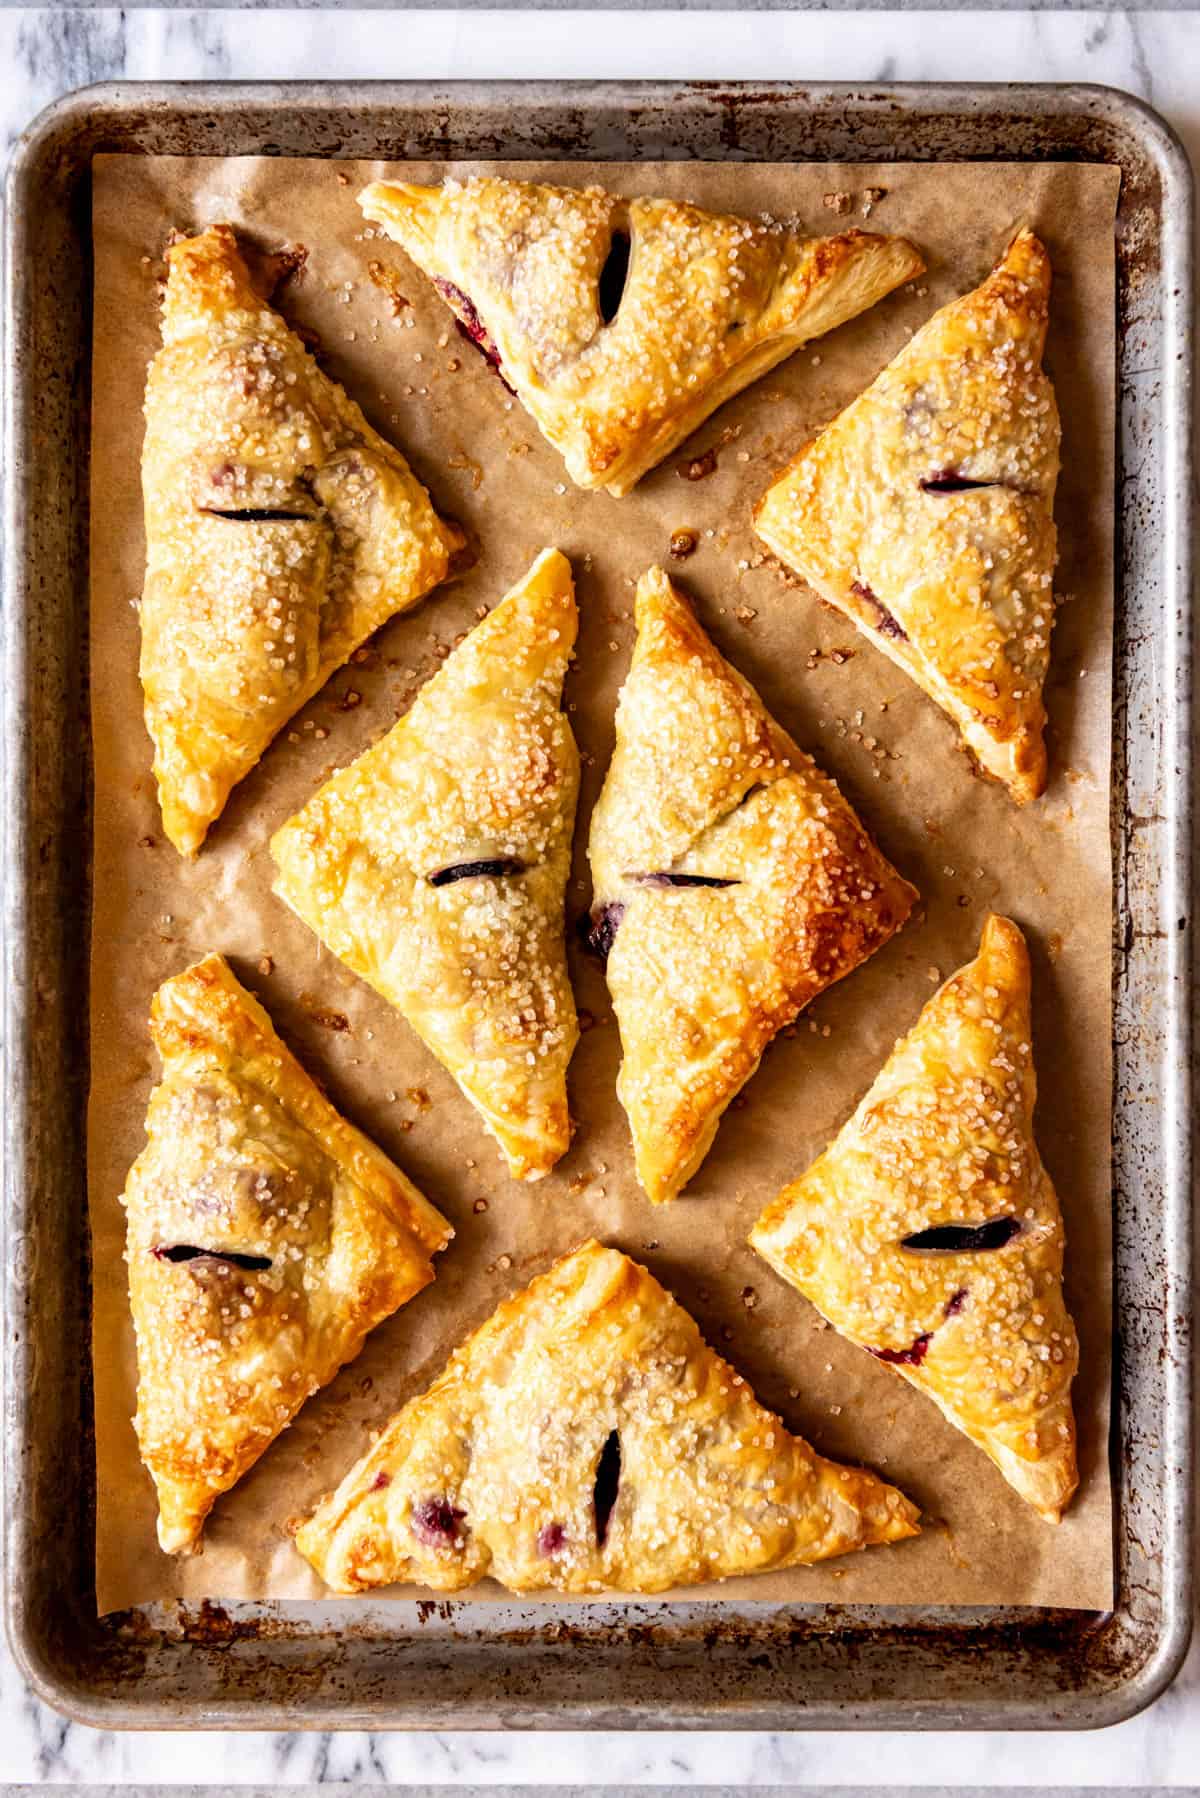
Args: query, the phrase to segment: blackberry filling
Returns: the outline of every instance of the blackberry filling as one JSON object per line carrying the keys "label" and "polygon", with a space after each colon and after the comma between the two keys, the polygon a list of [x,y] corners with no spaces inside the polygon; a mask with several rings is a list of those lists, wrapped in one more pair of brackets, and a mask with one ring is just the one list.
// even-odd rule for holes
{"label": "blackberry filling", "polygon": [[719,877],[662,871],[649,873],[626,873],[622,877],[632,883],[658,888],[725,888],[741,883],[737,878]]}
{"label": "blackberry filling", "polygon": [[240,522],[303,521],[312,522],[312,514],[293,510],[256,508],[237,509],[231,508],[205,507],[201,511],[210,516]]}
{"label": "blackberry filling", "polygon": [[924,1359],[932,1338],[932,1332],[927,1332],[918,1336],[908,1348],[898,1350],[869,1348],[868,1352],[877,1359],[891,1365],[919,1366]]}
{"label": "blackberry filling", "polygon": [[941,1253],[964,1253],[994,1250],[1004,1247],[1022,1229],[1019,1220],[1010,1216],[1004,1216],[974,1226],[953,1224],[935,1226],[912,1234],[902,1240],[901,1246],[909,1251]]}
{"label": "blackberry filling", "polygon": [[628,274],[631,247],[628,233],[614,232],[608,254],[598,279],[598,298],[600,313],[606,324],[611,323],[619,310]]}
{"label": "blackberry filling", "polygon": [[967,1289],[963,1288],[954,1292],[946,1302],[943,1315],[948,1319],[959,1314],[963,1307],[968,1296]]}
{"label": "blackberry filling", "polygon": [[593,1499],[597,1545],[602,1548],[605,1543],[612,1513],[618,1498],[621,1475],[621,1450],[619,1433],[614,1429],[605,1440],[597,1464],[594,1479]]}
{"label": "blackberry filling", "polygon": [[504,377],[500,355],[496,346],[470,298],[458,287],[446,280],[435,278],[434,285],[455,313],[457,329],[484,357],[500,377],[510,392],[514,391]]}
{"label": "blackberry filling", "polygon": [[624,915],[625,905],[615,900],[602,907],[590,916],[585,914],[580,921],[580,928],[585,948],[605,963],[613,946],[617,930]]}
{"label": "blackberry filling", "polygon": [[429,884],[435,887],[441,887],[464,879],[482,877],[500,877],[518,874],[524,871],[524,864],[519,859],[509,857],[467,862],[443,868],[427,876]]}
{"label": "blackberry filling", "polygon": [[422,1500],[412,1506],[411,1525],[414,1534],[426,1547],[447,1547],[459,1538],[459,1525],[465,1517],[465,1512],[454,1507],[447,1498],[438,1497]]}
{"label": "blackberry filling", "polygon": [[215,1262],[235,1267],[243,1271],[259,1271],[269,1269],[272,1264],[270,1258],[241,1252],[216,1250],[193,1245],[156,1245],[152,1252],[156,1258],[176,1264],[204,1261]]}
{"label": "blackberry filling", "polygon": [[554,1521],[542,1527],[537,1536],[537,1552],[544,1558],[550,1558],[560,1553],[566,1545],[568,1535],[562,1522]]}
{"label": "blackberry filling", "polygon": [[936,472],[920,481],[919,485],[922,491],[931,494],[949,494],[994,487],[1002,483],[972,479],[962,475],[953,468],[947,468]]}
{"label": "blackberry filling", "polygon": [[852,584],[852,591],[861,599],[874,609],[876,616],[874,622],[880,633],[895,640],[908,641],[908,636],[904,629],[867,584],[856,580]]}

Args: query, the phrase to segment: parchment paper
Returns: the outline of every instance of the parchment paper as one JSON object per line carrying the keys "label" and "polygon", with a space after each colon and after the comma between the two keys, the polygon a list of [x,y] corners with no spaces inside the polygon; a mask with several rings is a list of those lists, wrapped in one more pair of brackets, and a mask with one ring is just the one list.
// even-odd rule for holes
{"label": "parchment paper", "polygon": [[[648,1263],[782,1418],[828,1455],[873,1466],[918,1501],[928,1518],[920,1540],[807,1569],[700,1589],[689,1597],[1108,1607],[1112,1597],[1108,1429],[1110,1373],[1110,858],[1108,825],[1114,408],[1114,218],[1119,170],[1075,165],[523,165],[511,171],[795,219],[817,233],[859,223],[912,236],[929,260],[928,274],[754,384],[624,500],[582,493],[401,252],[363,223],[354,194],[377,175],[435,181],[447,166],[113,156],[96,159],[91,661],[95,780],[89,1173],[93,1238],[98,1600],[101,1612],[159,1598],[318,1597],[322,1587],[291,1545],[286,1525],[332,1487],[389,1413],[428,1383],[458,1341],[555,1256],[593,1233]],[[895,941],[825,997],[769,1051],[684,1198],[655,1209],[639,1194],[614,1083],[620,1045],[600,968],[571,949],[585,1031],[570,1073],[576,1140],[555,1174],[532,1188],[510,1181],[473,1111],[401,1018],[335,960],[272,894],[268,837],[325,779],[389,727],[454,643],[549,544],[571,555],[583,624],[566,698],[585,761],[570,917],[587,907],[587,821],[611,751],[613,703],[631,653],[633,582],[683,528],[700,533],[697,552],[675,569],[715,639],[789,729],[837,779],[888,855],[919,887],[924,905]],[[158,283],[167,233],[227,219],[266,249],[305,245],[308,265],[277,296],[283,312],[318,337],[325,363],[479,543],[475,567],[379,634],[365,660],[336,675],[236,791],[195,864],[184,863],[161,836],[137,671],[143,540],[139,474],[145,368],[158,343]],[[170,1560],[156,1550],[153,1492],[131,1429],[136,1377],[119,1200],[158,1067],[147,1037],[148,1004],[159,983],[207,950],[222,950],[335,1101],[388,1151],[456,1225],[434,1285],[385,1324],[210,1517],[202,1557]],[[974,955],[985,912],[1011,913],[1028,932],[1034,961],[1039,1140],[1067,1217],[1067,1293],[1080,1333],[1080,1496],[1058,1530],[1041,1522],[931,1403],[834,1332],[745,1245],[762,1203],[822,1151],[940,980]],[[1058,618],[1049,686],[1051,791],[1025,812],[973,775],[945,717],[842,619],[770,564],[750,532],[749,507],[796,446],[857,394],[939,304],[983,278],[1020,221],[1045,238],[1056,271],[1048,361],[1064,419]],[[712,446],[717,471],[692,484],[677,469]]]}

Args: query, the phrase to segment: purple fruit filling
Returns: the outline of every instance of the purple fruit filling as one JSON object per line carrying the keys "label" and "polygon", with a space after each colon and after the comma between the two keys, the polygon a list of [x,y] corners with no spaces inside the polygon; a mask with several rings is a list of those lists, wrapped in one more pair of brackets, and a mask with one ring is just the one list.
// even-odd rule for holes
{"label": "purple fruit filling", "polygon": [[960,1288],[953,1293],[946,1302],[943,1315],[948,1319],[958,1315],[965,1303],[968,1296],[968,1290]]}
{"label": "purple fruit filling", "polygon": [[544,1558],[550,1558],[560,1553],[567,1544],[567,1531],[561,1522],[555,1521],[543,1526],[537,1535],[537,1552]]}
{"label": "purple fruit filling", "polygon": [[908,641],[907,633],[893,615],[883,604],[867,584],[856,580],[852,584],[852,591],[861,599],[874,609],[876,616],[874,622],[880,633],[899,641]]}
{"label": "purple fruit filling", "polygon": [[425,1546],[436,1548],[448,1546],[458,1539],[460,1522],[465,1518],[465,1512],[454,1507],[446,1497],[424,1499],[413,1505],[411,1519],[412,1531]]}
{"label": "purple fruit filling", "polygon": [[598,300],[600,313],[606,324],[611,323],[619,310],[628,274],[631,247],[629,236],[622,232],[614,232],[607,257],[598,280]]}
{"label": "purple fruit filling", "polygon": [[272,1264],[270,1258],[246,1253],[203,1248],[192,1244],[156,1245],[152,1252],[156,1258],[176,1264],[200,1261],[221,1263],[246,1271],[268,1270]]}
{"label": "purple fruit filling", "polygon": [[929,1228],[912,1234],[902,1240],[901,1246],[909,1251],[944,1253],[962,1253],[994,1250],[1004,1247],[1022,1229],[1019,1220],[1010,1216],[1002,1216],[977,1225],[946,1224]]}
{"label": "purple fruit filling", "polygon": [[996,482],[977,480],[964,476],[952,468],[946,468],[922,479],[919,484],[922,491],[932,494],[948,494],[987,488],[1001,484]]}
{"label": "purple fruit filling", "polygon": [[665,871],[644,873],[627,873],[622,877],[632,883],[659,888],[725,888],[741,883],[737,878],[709,876]]}
{"label": "purple fruit filling", "polygon": [[918,1336],[908,1348],[899,1350],[870,1348],[868,1352],[878,1359],[891,1365],[919,1366],[924,1359],[932,1338],[932,1332],[927,1332]]}
{"label": "purple fruit filling", "polygon": [[370,1490],[375,1491],[386,1489],[391,1483],[391,1475],[384,1470],[380,1470],[376,1474],[371,1483]]}
{"label": "purple fruit filling", "polygon": [[252,522],[291,521],[302,520],[312,522],[312,514],[286,509],[204,507],[200,509],[207,515],[233,521]]}
{"label": "purple fruit filling", "polygon": [[518,874],[524,871],[525,864],[516,858],[507,857],[467,862],[442,868],[427,877],[430,885],[440,887],[465,879],[481,877],[500,877]]}
{"label": "purple fruit filling", "polygon": [[456,323],[460,334],[476,347],[508,387],[503,373],[500,355],[495,344],[469,296],[449,281],[435,278],[434,285],[456,314]]}
{"label": "purple fruit filling", "polygon": [[625,907],[622,903],[615,901],[602,907],[589,918],[585,916],[580,922],[585,947],[602,961],[606,961],[611,951],[618,928],[624,915]]}
{"label": "purple fruit filling", "polygon": [[597,1546],[604,1547],[612,1513],[617,1501],[620,1485],[622,1466],[620,1435],[615,1429],[606,1437],[597,1464],[594,1479],[593,1501]]}

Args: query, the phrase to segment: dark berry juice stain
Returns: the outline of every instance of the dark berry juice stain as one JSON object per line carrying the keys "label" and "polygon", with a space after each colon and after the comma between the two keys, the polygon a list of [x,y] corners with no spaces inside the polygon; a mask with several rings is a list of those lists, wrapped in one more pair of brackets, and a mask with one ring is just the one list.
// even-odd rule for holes
{"label": "dark berry juice stain", "polygon": [[968,1289],[960,1288],[951,1295],[946,1302],[943,1315],[948,1319],[957,1315],[961,1312],[968,1296]]}
{"label": "dark berry juice stain", "polygon": [[677,465],[676,471],[679,477],[690,482],[695,482],[708,478],[717,470],[717,453],[715,448],[711,448],[700,455],[684,460]]}
{"label": "dark berry juice stain", "polygon": [[430,885],[440,887],[465,879],[484,877],[502,877],[523,873],[525,864],[516,858],[508,857],[467,862],[442,868],[427,877]]}
{"label": "dark berry juice stain", "polygon": [[902,1240],[901,1246],[909,1251],[942,1253],[969,1253],[1001,1249],[1022,1230],[1019,1220],[1008,1215],[975,1225],[945,1224],[915,1232]]}
{"label": "dark berry juice stain", "polygon": [[459,1538],[459,1524],[465,1519],[465,1512],[456,1508],[443,1496],[419,1501],[412,1506],[411,1525],[414,1534],[426,1547],[447,1547]]}
{"label": "dark berry juice stain", "polygon": [[919,1366],[924,1359],[932,1338],[932,1332],[927,1332],[918,1336],[908,1348],[899,1350],[870,1348],[868,1352],[876,1358],[890,1365]]}
{"label": "dark berry juice stain", "polygon": [[392,1476],[385,1470],[380,1469],[375,1475],[371,1483],[370,1490],[375,1491],[384,1490],[390,1486]]}
{"label": "dark berry juice stain", "polygon": [[628,275],[631,245],[629,235],[623,232],[614,232],[608,253],[598,279],[598,300],[600,312],[606,324],[611,323],[619,310]]}
{"label": "dark berry juice stain", "polygon": [[543,1526],[537,1535],[537,1552],[544,1558],[550,1558],[560,1553],[567,1544],[567,1533],[563,1524],[557,1520]]}
{"label": "dark berry juice stain", "polygon": [[610,1519],[618,1497],[621,1475],[621,1450],[619,1433],[615,1429],[606,1437],[597,1464],[594,1479],[593,1501],[597,1545],[602,1548],[606,1540]]}
{"label": "dark berry juice stain", "polygon": [[269,1257],[239,1252],[210,1249],[194,1245],[176,1244],[155,1246],[152,1252],[156,1258],[177,1264],[199,1261],[215,1262],[235,1267],[243,1271],[258,1271],[270,1269],[272,1263]]}

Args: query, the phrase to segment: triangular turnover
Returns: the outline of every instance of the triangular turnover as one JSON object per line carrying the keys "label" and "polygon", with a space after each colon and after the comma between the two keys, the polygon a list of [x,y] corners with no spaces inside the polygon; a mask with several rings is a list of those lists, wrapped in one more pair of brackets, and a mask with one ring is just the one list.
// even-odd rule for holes
{"label": "triangular turnover", "polygon": [[538,1179],[558,1161],[571,1138],[565,1073],[579,1033],[566,962],[564,904],[579,774],[577,749],[561,705],[562,687],[576,636],[577,618],[570,563],[556,550],[544,550],[524,577],[462,641],[389,734],[332,778],[271,840],[278,871],[275,890],[337,956],[402,1012],[481,1114],[515,1178]]}
{"label": "triangular turnover", "polygon": [[405,1406],[295,1537],[297,1545],[332,1590],[351,1593],[404,1580],[451,1592],[490,1576],[512,1590],[656,1592],[697,1582],[808,1563],[917,1534],[917,1510],[902,1494],[870,1473],[826,1461],[759,1404],[743,1379],[706,1344],[692,1318],[645,1269],[616,1250],[589,1241],[507,1301],[459,1348],[433,1386]]}
{"label": "triangular turnover", "polygon": [[985,923],[978,957],[950,979],[925,1007],[831,1147],[763,1212],[750,1238],[752,1245],[836,1327],[933,1399],[951,1422],[984,1449],[1016,1491],[1048,1520],[1057,1522],[1078,1484],[1070,1390],[1079,1350],[1062,1291],[1063,1225],[1056,1195],[1032,1135],[1036,1082],[1031,1044],[1030,975],[1027,947],[1016,924],[994,915]]}
{"label": "triangular turnover", "polygon": [[622,496],[721,405],[806,343],[872,306],[892,289],[922,272],[923,260],[907,241],[854,230],[829,238],[809,237],[767,221],[713,214],[672,199],[622,198],[593,185],[579,190],[483,176],[433,187],[380,181],[359,194],[362,210],[397,242],[434,283],[468,337],[478,346],[561,455],[575,484]]}
{"label": "triangular turnover", "polygon": [[757,533],[777,556],[842,611],[949,714],[982,768],[1023,803],[1041,794],[1047,780],[1042,689],[1049,661],[1056,540],[1052,512],[1059,465],[1059,422],[1054,390],[1042,367],[1050,297],[1050,261],[1039,239],[1025,229],[984,284],[938,311],[860,397],[802,450],[760,501],[755,513]]}
{"label": "triangular turnover", "polygon": [[210,955],[160,986],[153,1002],[150,1029],[164,1069],[148,1105],[146,1147],[131,1169],[125,1191],[129,1283],[138,1354],[137,1432],[142,1456],[158,1491],[160,1545],[168,1554],[194,1551],[211,1507],[255,1463],[311,1395],[359,1353],[366,1334],[434,1279],[432,1258],[452,1237],[450,1226],[382,1152],[340,1116],[280,1040],[262,1006],[240,985],[221,956]]}
{"label": "triangular turnover", "polygon": [[147,561],[141,608],[141,676],[165,833],[180,852],[194,855],[237,782],[255,765],[278,731],[368,636],[443,580],[464,536],[437,513],[400,453],[378,436],[343,390],[322,372],[300,339],[258,294],[231,228],[219,224],[170,247],[162,319],[163,345],[149,367],[142,465]]}
{"label": "triangular turnover", "polygon": [[673,1198],[694,1174],[711,1146],[721,1115],[755,1070],[767,1045],[811,1001],[879,949],[904,922],[917,895],[880,852],[836,786],[773,720],[755,691],[721,656],[664,570],[655,567],[638,583],[634,658],[618,702],[615,752],[592,818],[589,849],[594,889],[592,942],[607,955],[607,979],[621,1033],[623,1058],[617,1089],[630,1121],[640,1182],[654,1201]]}

